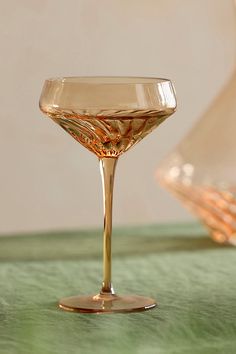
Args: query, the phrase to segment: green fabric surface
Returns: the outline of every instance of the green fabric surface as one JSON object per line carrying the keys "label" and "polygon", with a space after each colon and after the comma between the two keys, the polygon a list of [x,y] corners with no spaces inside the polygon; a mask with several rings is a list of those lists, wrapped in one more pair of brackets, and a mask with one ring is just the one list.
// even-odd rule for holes
{"label": "green fabric surface", "polygon": [[80,294],[96,294],[100,289],[102,274],[101,252],[102,246],[102,231],[55,232],[46,234],[6,236],[0,237],[0,354],[7,354],[78,354],[125,354],[200,353],[198,354],[236,353],[236,250],[231,247],[217,245],[207,235],[203,228],[197,224],[165,225],[114,229],[113,238],[113,285],[119,294],[133,293],[153,297],[159,302],[159,308],[141,313],[96,315],[65,312],[57,308],[57,300],[62,297]]}

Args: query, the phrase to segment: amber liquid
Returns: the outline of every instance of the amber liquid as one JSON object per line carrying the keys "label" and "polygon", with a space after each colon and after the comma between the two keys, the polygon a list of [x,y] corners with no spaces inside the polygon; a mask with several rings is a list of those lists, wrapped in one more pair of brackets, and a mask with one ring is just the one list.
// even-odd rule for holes
{"label": "amber liquid", "polygon": [[201,219],[208,228],[213,239],[219,243],[223,243],[227,242],[236,245],[236,188],[230,188],[226,190],[210,186],[185,185],[184,183],[176,182],[165,184],[191,211]]}
{"label": "amber liquid", "polygon": [[74,112],[51,110],[44,112],[49,116],[76,140],[81,144],[100,158],[107,157],[117,157],[136,144],[154,129],[168,117],[170,113],[166,111],[128,111],[123,115],[118,111],[114,111],[109,115],[103,115],[91,116],[79,114]]}

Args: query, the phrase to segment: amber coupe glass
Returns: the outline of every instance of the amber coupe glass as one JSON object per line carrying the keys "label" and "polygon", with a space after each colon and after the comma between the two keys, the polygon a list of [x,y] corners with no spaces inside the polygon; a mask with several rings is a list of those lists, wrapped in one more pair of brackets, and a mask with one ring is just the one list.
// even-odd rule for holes
{"label": "amber coupe glass", "polygon": [[76,296],[60,299],[59,306],[64,310],[80,312],[95,313],[130,312],[147,310],[155,307],[156,303],[152,298],[135,295],[120,296],[116,294],[112,285],[111,274],[111,250],[113,186],[115,169],[118,157],[142,139],[174,112],[176,108],[176,102],[174,90],[170,81],[165,79],[130,77],[66,77],[46,80],[42,92],[40,100],[40,109],[58,124],[81,144],[96,155],[99,160],[103,186],[104,216],[103,269],[103,280],[101,290],[98,294],[87,296]]}

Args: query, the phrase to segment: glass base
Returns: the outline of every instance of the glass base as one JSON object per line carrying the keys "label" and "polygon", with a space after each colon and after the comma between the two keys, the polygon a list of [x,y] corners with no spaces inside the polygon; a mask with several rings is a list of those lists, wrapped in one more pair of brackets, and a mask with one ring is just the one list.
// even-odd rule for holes
{"label": "glass base", "polygon": [[114,294],[99,294],[94,296],[75,296],[61,299],[59,303],[59,307],[64,310],[73,312],[88,313],[125,313],[132,312],[145,311],[154,308],[157,304],[153,299],[136,295],[119,296]]}

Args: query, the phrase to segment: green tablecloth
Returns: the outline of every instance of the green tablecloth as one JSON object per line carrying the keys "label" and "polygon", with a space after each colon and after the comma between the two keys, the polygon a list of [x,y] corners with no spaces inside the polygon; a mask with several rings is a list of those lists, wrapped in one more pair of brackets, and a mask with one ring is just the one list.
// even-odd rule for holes
{"label": "green tablecloth", "polygon": [[102,240],[101,231],[59,232],[44,234],[8,236],[0,238],[0,354],[73,354],[77,353],[86,354],[151,354],[174,353],[185,354],[236,353],[236,249],[218,245],[211,240],[201,226],[194,224],[186,225],[167,225],[118,229],[114,231],[113,244],[113,279],[115,288],[120,294],[133,293],[155,297],[159,303],[159,308],[142,313],[94,315],[63,312],[56,307],[58,298],[78,294],[96,293],[99,289],[102,273],[101,256]]}

